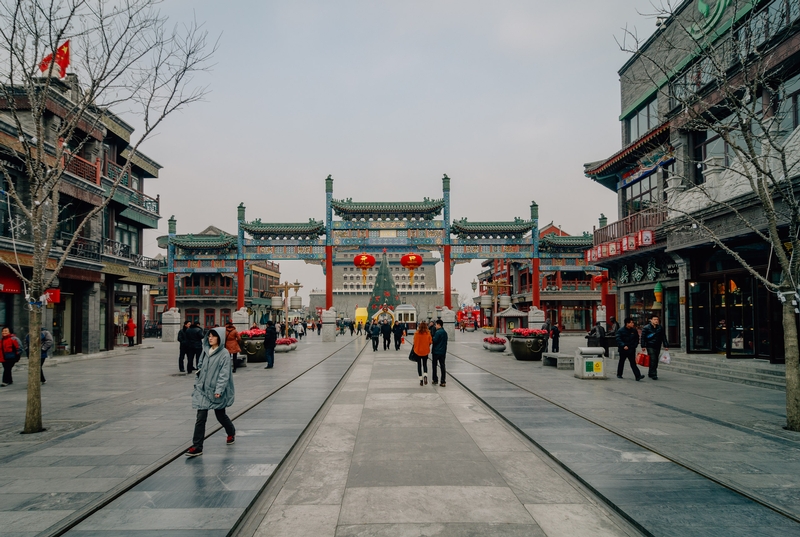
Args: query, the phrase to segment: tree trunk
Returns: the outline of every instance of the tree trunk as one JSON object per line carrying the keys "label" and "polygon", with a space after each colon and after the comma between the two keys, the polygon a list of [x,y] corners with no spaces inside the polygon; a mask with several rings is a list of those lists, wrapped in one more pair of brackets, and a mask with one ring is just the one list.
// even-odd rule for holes
{"label": "tree trunk", "polygon": [[800,350],[798,346],[798,335],[796,321],[795,307],[792,303],[792,298],[788,296],[782,307],[782,314],[784,337],[786,380],[786,401],[787,429],[800,432]]}
{"label": "tree trunk", "polygon": [[29,344],[27,401],[24,434],[37,433],[44,430],[42,424],[41,391],[40,375],[41,367],[41,324],[42,312],[41,308],[34,306],[29,313]]}

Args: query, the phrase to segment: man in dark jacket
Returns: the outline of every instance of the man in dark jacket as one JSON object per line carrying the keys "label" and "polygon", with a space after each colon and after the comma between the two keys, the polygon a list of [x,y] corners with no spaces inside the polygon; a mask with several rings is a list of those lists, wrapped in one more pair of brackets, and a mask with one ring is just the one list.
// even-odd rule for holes
{"label": "man in dark jacket", "polygon": [[394,326],[393,332],[395,347],[395,351],[399,350],[403,338],[405,334],[405,327],[404,323],[396,322]]}
{"label": "man in dark jacket", "polygon": [[372,340],[372,344],[374,352],[378,350],[378,343],[380,336],[381,332],[381,328],[377,321],[373,322],[370,328],[370,336]]}
{"label": "man in dark jacket", "polygon": [[265,337],[264,344],[267,364],[265,368],[266,369],[272,368],[274,364],[274,357],[277,338],[277,331],[275,327],[275,323],[272,321],[268,321],[265,333]]}
{"label": "man in dark jacket", "polygon": [[196,322],[187,330],[186,335],[188,348],[186,368],[187,374],[192,373],[195,369],[194,365],[199,358],[203,348],[203,343],[205,336],[203,330],[198,322]]}
{"label": "man in dark jacket", "polygon": [[604,356],[608,357],[608,346],[606,338],[606,333],[605,329],[599,320],[589,333],[589,338],[597,338],[599,346],[603,347],[604,351]]}
{"label": "man in dark jacket", "polygon": [[624,366],[626,359],[630,363],[636,382],[645,377],[640,371],[635,361],[636,349],[639,342],[639,334],[634,325],[633,319],[631,317],[624,319],[624,327],[617,330],[615,335],[620,357],[617,370],[617,378],[623,379]]}
{"label": "man in dark jacket", "polygon": [[433,335],[432,350],[432,381],[434,385],[438,384],[439,380],[437,376],[437,363],[441,369],[441,381],[440,386],[446,386],[446,374],[445,359],[447,350],[448,334],[443,328],[443,322],[440,318],[435,322],[436,330]]}
{"label": "man in dark jacket", "polygon": [[669,346],[664,329],[660,325],[658,315],[653,315],[649,323],[642,329],[641,336],[641,346],[648,353],[650,362],[648,376],[654,380],[658,380],[657,371],[661,349],[668,350]]}
{"label": "man in dark jacket", "polygon": [[384,320],[381,325],[381,333],[383,337],[383,350],[389,350],[391,341],[392,328],[388,321]]}
{"label": "man in dark jacket", "polygon": [[184,323],[183,328],[178,332],[179,352],[179,361],[178,359],[179,370],[181,373],[185,372],[184,365],[184,357],[191,357],[191,351],[189,339],[189,331],[191,328],[191,322],[187,320]]}

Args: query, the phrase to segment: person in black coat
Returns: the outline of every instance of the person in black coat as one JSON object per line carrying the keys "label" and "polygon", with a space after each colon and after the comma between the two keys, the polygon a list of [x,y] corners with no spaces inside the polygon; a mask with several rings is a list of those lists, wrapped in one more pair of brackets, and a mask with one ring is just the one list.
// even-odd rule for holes
{"label": "person in black coat", "polygon": [[390,347],[392,331],[392,327],[386,319],[381,325],[381,333],[383,337],[383,350],[388,350]]}
{"label": "person in black coat", "polygon": [[370,328],[370,336],[372,340],[372,344],[374,352],[378,350],[378,343],[380,336],[381,332],[381,328],[377,322],[373,322]]}
{"label": "person in black coat", "polygon": [[560,329],[558,324],[553,324],[551,331],[551,341],[552,339],[551,352],[554,353],[559,353],[560,345]]}
{"label": "person in black coat", "polygon": [[192,325],[190,320],[184,322],[183,328],[178,332],[179,352],[179,361],[178,359],[179,370],[181,373],[185,372],[184,365],[184,357],[190,356],[191,350],[188,332]]}
{"label": "person in black coat", "polygon": [[192,373],[196,368],[192,366],[197,362],[203,349],[203,343],[205,336],[204,332],[199,323],[200,322],[196,322],[187,330],[186,335],[188,348],[186,368],[187,375],[188,374]]}
{"label": "person in black coat", "polygon": [[617,330],[615,337],[620,357],[617,370],[617,378],[623,379],[624,366],[626,359],[630,364],[636,381],[640,381],[644,376],[640,371],[635,361],[636,349],[639,342],[639,334],[634,325],[633,319],[629,317],[624,320],[624,327]]}
{"label": "person in black coat", "polygon": [[264,344],[267,364],[265,368],[266,369],[272,368],[274,364],[274,357],[277,338],[277,331],[275,327],[275,323],[272,321],[268,321],[265,334]]}
{"label": "person in black coat", "polygon": [[641,334],[641,345],[646,351],[649,356],[649,369],[648,376],[654,380],[658,380],[657,371],[661,349],[668,350],[669,346],[664,329],[660,324],[660,319],[658,315],[653,315],[650,322],[643,327]]}
{"label": "person in black coat", "polygon": [[406,330],[404,323],[396,322],[393,329],[395,348],[396,351],[400,349],[401,342],[405,334]]}

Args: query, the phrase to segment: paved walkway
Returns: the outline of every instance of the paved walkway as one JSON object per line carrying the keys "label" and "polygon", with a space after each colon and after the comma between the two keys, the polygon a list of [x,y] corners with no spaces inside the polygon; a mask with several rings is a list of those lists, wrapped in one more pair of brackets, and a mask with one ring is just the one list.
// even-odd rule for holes
{"label": "paved walkway", "polygon": [[259,508],[260,518],[250,524],[246,535],[269,536],[459,536],[476,535],[507,536],[614,536],[639,535],[628,524],[590,494],[579,483],[501,421],[457,383],[450,381],[445,388],[419,385],[415,365],[406,358],[411,347],[405,344],[400,351],[364,351],[314,433],[307,439],[281,480],[270,485]]}

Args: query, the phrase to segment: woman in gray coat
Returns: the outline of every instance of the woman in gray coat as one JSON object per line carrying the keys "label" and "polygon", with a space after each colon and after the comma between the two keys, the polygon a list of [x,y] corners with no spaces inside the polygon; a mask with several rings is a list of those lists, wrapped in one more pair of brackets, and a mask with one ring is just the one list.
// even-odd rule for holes
{"label": "woman in gray coat", "polygon": [[203,342],[203,350],[197,365],[198,369],[192,396],[192,407],[197,409],[197,417],[194,431],[193,444],[185,453],[187,457],[194,457],[202,454],[206,423],[209,410],[214,410],[216,419],[224,428],[227,434],[227,445],[235,444],[235,429],[225,409],[234,403],[234,386],[231,371],[232,367],[230,354],[222,343],[225,339],[225,328],[218,327],[210,330]]}

